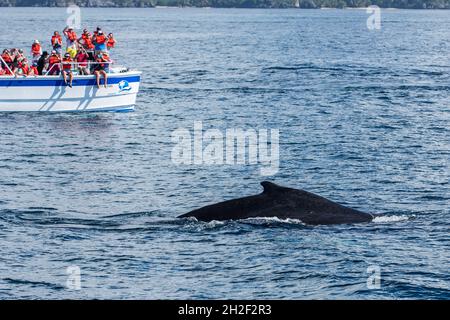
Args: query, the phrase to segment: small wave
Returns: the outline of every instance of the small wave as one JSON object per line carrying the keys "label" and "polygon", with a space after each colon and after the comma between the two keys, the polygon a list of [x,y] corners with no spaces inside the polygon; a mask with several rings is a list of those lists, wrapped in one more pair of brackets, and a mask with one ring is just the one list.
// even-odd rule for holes
{"label": "small wave", "polygon": [[40,286],[46,287],[55,290],[63,290],[66,288],[63,286],[43,281],[36,281],[19,279],[7,278],[3,278],[4,281],[14,285],[29,285],[33,287]]}
{"label": "small wave", "polygon": [[387,223],[404,221],[408,220],[412,218],[411,216],[403,215],[393,215],[391,216],[378,216],[373,219],[373,222],[378,223]]}
{"label": "small wave", "polygon": [[152,211],[133,212],[122,213],[109,215],[108,215],[101,217],[103,218],[110,219],[119,218],[123,218],[130,217],[130,218],[146,216],[153,216],[158,213],[158,210],[154,210]]}
{"label": "small wave", "polygon": [[227,221],[222,221],[214,220],[206,222],[202,221],[200,221],[196,218],[194,217],[187,217],[186,220],[190,222],[198,223],[202,223],[204,225],[209,228],[213,228],[217,226],[221,226],[225,224],[226,222]]}
{"label": "small wave", "polygon": [[218,226],[221,226],[225,224],[225,221],[221,221],[213,220],[214,221],[210,221],[206,223],[206,226],[210,228],[214,228]]}

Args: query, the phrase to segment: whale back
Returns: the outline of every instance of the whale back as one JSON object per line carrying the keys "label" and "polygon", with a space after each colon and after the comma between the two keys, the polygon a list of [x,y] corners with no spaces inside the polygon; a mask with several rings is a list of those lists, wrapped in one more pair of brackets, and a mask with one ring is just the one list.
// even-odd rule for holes
{"label": "whale back", "polygon": [[194,217],[201,221],[224,220],[233,220],[257,217],[272,217],[298,219],[307,224],[332,224],[341,223],[364,222],[371,221],[373,217],[371,215],[349,208],[307,191],[280,186],[274,183],[264,180],[261,184],[263,188],[263,192],[257,195],[230,200],[206,206],[192,211],[185,214],[179,217]]}

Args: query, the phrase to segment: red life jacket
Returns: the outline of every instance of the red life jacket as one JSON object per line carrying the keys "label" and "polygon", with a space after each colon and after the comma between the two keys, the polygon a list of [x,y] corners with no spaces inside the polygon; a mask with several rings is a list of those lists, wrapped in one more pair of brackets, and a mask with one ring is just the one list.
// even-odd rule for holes
{"label": "red life jacket", "polygon": [[30,72],[29,66],[26,64],[19,63],[19,67],[22,71],[24,75],[28,75]]}
{"label": "red life jacket", "polygon": [[56,64],[60,62],[60,60],[58,56],[53,55],[49,57],[49,64],[50,66],[54,64]]}
{"label": "red life jacket", "polygon": [[72,68],[72,64],[70,64],[74,61],[70,58],[63,58],[62,63],[63,70],[70,70]]}
{"label": "red life jacket", "polygon": [[95,42],[98,44],[104,44],[106,41],[106,37],[103,35],[97,35],[95,39]]}
{"label": "red life jacket", "polygon": [[32,53],[33,55],[37,55],[41,53],[41,48],[40,44],[36,43],[35,42],[32,46]]}
{"label": "red life jacket", "polygon": [[96,61],[100,67],[101,66],[103,68],[105,68],[106,63],[111,62],[107,59],[103,58],[97,58]]}
{"label": "red life jacket", "polygon": [[55,47],[57,45],[62,46],[62,37],[60,35],[54,36],[56,35],[52,36],[51,41],[52,46]]}
{"label": "red life jacket", "polygon": [[116,42],[114,38],[110,37],[112,38],[108,38],[107,47],[110,48],[114,48]]}
{"label": "red life jacket", "polygon": [[5,63],[9,64],[12,63],[12,59],[10,55],[6,53],[7,54],[2,54],[2,59],[3,59]]}
{"label": "red life jacket", "polygon": [[39,72],[36,66],[32,66],[30,69],[30,74],[31,72],[35,75],[39,75]]}

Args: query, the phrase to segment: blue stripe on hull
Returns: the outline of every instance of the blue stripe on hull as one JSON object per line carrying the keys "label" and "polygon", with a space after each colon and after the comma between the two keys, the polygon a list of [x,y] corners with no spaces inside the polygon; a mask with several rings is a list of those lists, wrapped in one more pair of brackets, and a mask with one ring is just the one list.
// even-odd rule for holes
{"label": "blue stripe on hull", "polygon": [[[38,80],[22,78],[12,79],[0,79],[0,87],[42,87],[44,86],[49,87],[53,87],[66,86],[62,78],[54,79],[38,79]],[[108,84],[117,84],[123,80],[127,81],[130,83],[140,82],[140,76],[132,76],[128,77],[114,77],[108,78]],[[92,86],[96,85],[96,78],[92,78],[88,79],[73,79],[73,86]],[[103,78],[101,82],[103,84]]]}

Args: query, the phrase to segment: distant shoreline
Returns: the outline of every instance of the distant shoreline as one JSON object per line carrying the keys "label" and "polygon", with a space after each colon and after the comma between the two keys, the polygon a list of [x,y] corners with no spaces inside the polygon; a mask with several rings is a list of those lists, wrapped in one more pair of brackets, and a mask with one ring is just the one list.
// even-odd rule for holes
{"label": "distant shoreline", "polygon": [[[318,7],[312,8],[286,7],[222,7],[200,6],[160,6],[147,6],[143,7],[135,6],[78,6],[84,8],[97,8],[120,9],[193,9],[246,9],[253,10],[251,9],[278,10],[287,10],[285,9],[294,10],[365,10],[369,7]],[[434,10],[439,11],[450,10],[450,8],[413,8],[391,7],[384,7],[380,6],[379,5],[380,9],[389,10],[414,10],[418,11],[420,10],[429,11]],[[30,6],[13,6],[0,4],[0,8],[64,8],[67,6],[44,6],[40,5]]]}
{"label": "distant shoreline", "polygon": [[381,8],[389,9],[393,8],[398,9],[414,9],[418,10],[441,9],[450,9],[450,0],[349,0],[0,0],[0,7],[67,7],[74,4],[81,7],[110,8],[153,8],[157,7],[164,8],[198,8],[257,9],[326,9],[330,8],[341,9],[364,9],[373,5],[377,5]]}

